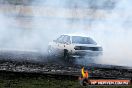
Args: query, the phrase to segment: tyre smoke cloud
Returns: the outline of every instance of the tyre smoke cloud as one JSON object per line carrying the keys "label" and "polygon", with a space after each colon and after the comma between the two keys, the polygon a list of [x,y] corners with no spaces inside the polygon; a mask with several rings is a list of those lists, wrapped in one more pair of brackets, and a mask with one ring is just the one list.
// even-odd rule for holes
{"label": "tyre smoke cloud", "polygon": [[[11,17],[7,15],[1,13],[0,18],[0,27],[1,25],[0,31],[1,35],[0,36],[0,47],[1,49],[5,48],[8,49],[27,50],[31,50],[45,51],[47,48],[48,43],[57,37],[58,35],[68,33],[76,33],[80,34],[80,33],[84,34],[89,35],[95,39],[99,44],[103,46],[104,50],[104,54],[103,54],[102,58],[98,59],[97,63],[108,64],[121,65],[132,66],[131,64],[132,58],[131,60],[132,55],[131,51],[132,49],[131,47],[132,43],[131,39],[132,29],[131,31],[132,26],[131,21],[132,17],[131,12],[132,7],[131,4],[132,0],[119,0],[121,1],[115,0],[67,0],[35,0],[29,4],[33,6],[38,6],[38,8],[31,7],[32,9],[32,15],[30,20],[31,22],[31,28],[29,29],[15,28],[10,27],[11,24],[18,25],[19,25],[19,23],[16,18],[17,17]],[[19,5],[23,7],[25,6]],[[20,25],[22,25],[21,22]],[[43,7],[45,8],[40,8]]]}
{"label": "tyre smoke cloud", "polygon": [[[132,1],[130,0],[123,0],[119,1],[115,8],[110,12],[104,20],[96,21],[93,24],[92,28],[91,35],[94,36],[97,41],[102,45],[104,49],[104,53],[102,57],[96,62],[106,64],[129,66],[132,66],[131,64],[132,60],[132,52],[131,54],[132,46],[131,48],[132,43],[131,36],[132,32],[131,27],[132,29],[132,16],[130,11],[132,10],[132,7],[130,3],[132,3]],[[95,24],[96,26],[93,25]]]}

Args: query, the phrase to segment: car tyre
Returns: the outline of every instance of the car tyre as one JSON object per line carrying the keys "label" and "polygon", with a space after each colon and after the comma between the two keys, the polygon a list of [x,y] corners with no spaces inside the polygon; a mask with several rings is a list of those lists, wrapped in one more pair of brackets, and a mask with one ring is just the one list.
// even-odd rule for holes
{"label": "car tyre", "polygon": [[69,57],[68,50],[64,49],[64,56],[63,57],[65,61],[68,61]]}

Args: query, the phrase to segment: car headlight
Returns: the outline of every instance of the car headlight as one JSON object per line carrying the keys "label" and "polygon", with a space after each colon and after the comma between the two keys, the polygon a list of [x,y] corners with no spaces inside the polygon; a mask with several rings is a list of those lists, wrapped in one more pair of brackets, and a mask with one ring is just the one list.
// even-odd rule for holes
{"label": "car headlight", "polygon": [[80,50],[81,49],[80,46],[75,46],[74,49],[76,50]]}

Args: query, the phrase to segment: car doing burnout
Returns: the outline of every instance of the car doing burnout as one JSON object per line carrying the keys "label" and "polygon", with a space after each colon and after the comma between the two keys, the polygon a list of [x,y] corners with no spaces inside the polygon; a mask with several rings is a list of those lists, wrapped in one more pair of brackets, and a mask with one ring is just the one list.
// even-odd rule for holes
{"label": "car doing burnout", "polygon": [[62,35],[52,42],[49,43],[48,51],[50,55],[61,56],[63,56],[65,60],[66,59],[67,59],[71,57],[86,57],[84,56],[91,57],[100,56],[102,53],[102,47],[97,44],[92,38],[85,36],[73,35],[69,35],[65,34],[67,35]]}

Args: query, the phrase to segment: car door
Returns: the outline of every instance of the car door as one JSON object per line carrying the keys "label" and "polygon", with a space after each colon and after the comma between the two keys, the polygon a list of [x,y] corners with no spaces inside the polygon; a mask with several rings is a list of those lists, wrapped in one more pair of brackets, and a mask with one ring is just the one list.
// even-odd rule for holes
{"label": "car door", "polygon": [[59,56],[63,54],[63,52],[64,46],[63,48],[64,44],[64,37],[66,36],[62,35],[58,38],[57,38],[56,42],[54,47],[55,47],[56,54],[59,55]]}
{"label": "car door", "polygon": [[64,54],[64,49],[67,49],[68,51],[68,48],[71,42],[70,41],[70,36],[64,35],[62,35],[61,38],[59,38],[57,46],[58,48],[57,47],[58,50],[56,51],[60,52],[57,54],[62,55]]}
{"label": "car door", "polygon": [[59,54],[60,47],[62,40],[62,38],[65,36],[62,35],[55,40],[52,41],[54,42],[51,42],[49,46],[53,53],[57,55],[58,54]]}
{"label": "car door", "polygon": [[65,49],[69,50],[69,47],[71,43],[70,38],[70,36],[66,35],[63,37],[63,44],[64,42],[63,47],[63,51]]}

